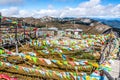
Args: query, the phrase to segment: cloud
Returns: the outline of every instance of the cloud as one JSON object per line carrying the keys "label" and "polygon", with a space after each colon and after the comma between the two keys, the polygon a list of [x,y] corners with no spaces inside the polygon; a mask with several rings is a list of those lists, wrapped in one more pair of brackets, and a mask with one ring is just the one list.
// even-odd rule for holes
{"label": "cloud", "polygon": [[8,9],[1,9],[0,12],[3,12],[1,13],[5,16],[15,16],[16,17],[19,13],[19,9],[16,7],[11,7]]}
{"label": "cloud", "polygon": [[55,9],[54,9],[52,5],[48,5],[48,9],[32,10],[30,11],[26,10],[22,10],[16,7],[12,7],[8,9],[2,9],[0,10],[3,14],[5,16],[10,16],[25,17],[31,17],[29,16],[38,17],[36,18],[46,16],[61,17],[111,17],[109,18],[114,17],[120,17],[120,4],[116,5],[108,4],[110,5],[101,5],[101,1],[99,0],[89,0],[89,1],[81,3],[76,7],[75,8],[69,7],[64,8],[59,10]]}
{"label": "cloud", "polygon": [[53,5],[49,4],[48,7],[48,9],[53,9]]}
{"label": "cloud", "polygon": [[24,3],[23,2],[23,0],[0,0],[0,5],[16,5]]}
{"label": "cloud", "polygon": [[101,0],[89,0],[91,1],[84,2],[80,4],[79,3],[79,7],[91,8],[92,7],[99,5],[100,1]]}

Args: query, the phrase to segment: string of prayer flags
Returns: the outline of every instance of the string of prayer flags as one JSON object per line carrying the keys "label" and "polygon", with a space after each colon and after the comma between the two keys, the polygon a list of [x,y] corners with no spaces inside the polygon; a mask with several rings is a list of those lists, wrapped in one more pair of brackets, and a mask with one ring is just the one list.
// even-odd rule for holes
{"label": "string of prayer flags", "polygon": [[16,21],[12,21],[13,24],[18,24],[18,22]]}
{"label": "string of prayer flags", "polygon": [[0,74],[0,79],[12,80],[19,80],[16,78],[12,78],[9,76],[5,74]]}
{"label": "string of prayer flags", "polygon": [[12,22],[13,21],[9,19],[5,20],[8,22]]}
{"label": "string of prayer flags", "polygon": [[[53,63],[52,62],[57,64],[60,65],[66,65],[67,66],[69,64],[73,66],[78,65],[76,66],[83,64],[81,65],[86,65],[86,63],[88,61],[73,62],[75,61],[62,61],[56,60],[52,60],[41,58],[34,57],[29,55],[24,55],[26,59],[33,60],[35,64],[36,63],[37,63],[38,58],[40,62],[41,60],[42,64],[46,64],[45,63],[49,65]],[[16,54],[15,55],[21,56],[23,53],[18,54],[20,55]],[[83,67],[86,68],[90,68],[88,66]],[[92,67],[92,63],[89,63],[87,65],[90,64]],[[11,55],[13,54],[8,54]],[[94,66],[95,66],[95,65],[94,64]]]}

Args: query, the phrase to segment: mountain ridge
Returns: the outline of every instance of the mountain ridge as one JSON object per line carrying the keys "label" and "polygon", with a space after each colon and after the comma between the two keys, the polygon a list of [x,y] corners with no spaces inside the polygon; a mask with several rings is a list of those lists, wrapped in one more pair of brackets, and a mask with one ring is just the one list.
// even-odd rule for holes
{"label": "mountain ridge", "polygon": [[114,28],[119,28],[120,30],[120,18],[114,18],[104,19],[94,18],[94,20],[100,21],[102,23],[110,26]]}
{"label": "mountain ridge", "polygon": [[37,19],[32,17],[23,18],[9,17],[9,19],[20,21],[23,21],[24,22],[26,26],[31,26],[40,28],[45,27],[49,28],[50,27],[57,27],[57,28],[62,30],[65,29],[71,28],[72,29],[77,29],[77,28],[81,29],[85,32],[90,33],[98,34],[102,33],[108,29],[112,28],[111,27],[96,20],[88,18],[71,18],[67,17],[63,18],[56,18],[48,16],[44,16],[46,17],[38,18]]}

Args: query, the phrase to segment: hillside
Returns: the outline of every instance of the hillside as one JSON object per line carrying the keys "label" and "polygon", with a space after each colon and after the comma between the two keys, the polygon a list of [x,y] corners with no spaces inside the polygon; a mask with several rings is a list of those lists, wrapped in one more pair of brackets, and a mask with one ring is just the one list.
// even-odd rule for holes
{"label": "hillside", "polygon": [[99,21],[104,24],[108,25],[114,28],[120,28],[120,18],[114,18],[110,19],[112,18],[108,19],[103,19],[95,18],[97,19],[93,19]]}
{"label": "hillside", "polygon": [[47,16],[44,17],[35,19],[36,18],[31,17],[23,18],[18,18],[12,17],[9,19],[21,21],[25,22],[25,25],[29,27],[31,27],[29,26],[41,28],[44,27],[56,27],[61,30],[63,30],[67,28],[76,29],[76,28],[83,29],[84,32],[93,33],[97,34],[102,33],[108,29],[111,28],[111,27],[100,22],[99,21],[87,18],[55,18]]}

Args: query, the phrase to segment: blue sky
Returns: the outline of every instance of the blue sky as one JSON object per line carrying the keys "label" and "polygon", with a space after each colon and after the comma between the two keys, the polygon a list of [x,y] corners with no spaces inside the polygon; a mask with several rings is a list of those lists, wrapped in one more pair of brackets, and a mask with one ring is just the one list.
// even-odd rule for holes
{"label": "blue sky", "polygon": [[[5,7],[8,8],[6,7],[17,6],[20,8],[33,9],[39,8],[37,9],[44,9],[48,8],[49,5],[51,5],[55,7],[57,9],[63,8],[68,6],[71,7],[76,7],[81,3],[88,1],[90,0],[25,0],[21,1],[23,0],[18,0],[18,3],[14,2],[12,2],[12,1],[16,1],[15,0],[11,0],[11,1],[11,3],[9,2],[7,2],[7,0],[6,1],[6,4],[4,4],[1,6],[0,7],[1,9]],[[103,5],[113,4],[114,5],[120,4],[120,0],[101,0],[100,4],[101,3]]]}
{"label": "blue sky", "polygon": [[4,16],[8,16],[23,17],[27,17],[31,16],[36,17],[51,16],[56,17],[79,17],[83,16],[92,17],[120,17],[120,0],[0,0],[0,10],[3,14]]}
{"label": "blue sky", "polygon": [[57,9],[63,8],[68,6],[75,7],[80,3],[88,0],[24,0],[22,1],[20,0],[20,3],[18,0],[18,3],[14,2],[16,3],[12,2],[13,1],[15,0],[11,0],[11,2],[12,3],[8,2],[7,1],[7,0],[6,1],[6,4],[4,4],[1,6],[0,7],[1,8],[14,6],[18,6],[20,8],[34,9],[39,8],[40,9],[44,9],[48,8],[49,5],[51,5],[55,7]]}
{"label": "blue sky", "polygon": [[[45,9],[48,8],[49,5],[51,5],[54,6],[55,9],[59,9],[70,6],[70,7],[75,7],[79,5],[79,3],[83,2],[88,0],[31,0],[31,2],[30,3],[27,3],[29,0],[26,0],[26,4],[30,8],[31,7],[31,8],[34,8],[35,7],[35,8],[40,8],[40,9],[43,9],[43,8]],[[32,3],[36,4],[36,5],[32,5]],[[32,5],[32,6],[31,6]]]}

